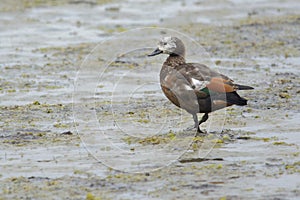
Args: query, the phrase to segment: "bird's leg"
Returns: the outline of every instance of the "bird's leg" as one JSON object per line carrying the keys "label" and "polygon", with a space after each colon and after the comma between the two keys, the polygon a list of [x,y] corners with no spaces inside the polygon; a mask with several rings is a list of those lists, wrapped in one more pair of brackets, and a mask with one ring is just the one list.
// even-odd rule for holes
{"label": "bird's leg", "polygon": [[208,113],[205,113],[199,123],[198,122],[197,134],[198,136],[198,133],[202,133],[204,132],[200,130],[200,124],[204,123],[206,120],[207,122],[208,116],[209,118]]}
{"label": "bird's leg", "polygon": [[193,130],[193,129],[198,127],[199,122],[198,119],[197,114],[191,114],[193,115],[194,123],[195,123],[193,127],[188,128],[185,130],[189,131]]}
{"label": "bird's leg", "polygon": [[197,114],[193,114],[193,118],[194,122],[195,123],[194,128],[197,128],[199,124],[199,123],[198,119]]}
{"label": "bird's leg", "polygon": [[203,116],[202,118],[200,122],[199,122],[197,114],[193,114],[193,118],[195,123],[194,128],[197,128],[197,132],[196,136],[198,136],[198,133],[203,133],[200,129],[199,125],[203,122]]}

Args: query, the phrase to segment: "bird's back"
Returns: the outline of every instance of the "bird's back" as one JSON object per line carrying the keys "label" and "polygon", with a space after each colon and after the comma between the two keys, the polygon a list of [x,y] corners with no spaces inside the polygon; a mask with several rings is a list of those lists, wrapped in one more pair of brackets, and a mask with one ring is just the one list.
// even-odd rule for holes
{"label": "bird's back", "polygon": [[239,105],[247,105],[247,100],[239,96],[236,91],[238,87],[246,89],[253,89],[250,87],[233,84],[231,79],[224,75],[209,68],[205,65],[197,63],[185,63],[184,58],[177,56],[169,56],[163,65],[160,74],[160,81],[162,89],[167,98],[174,104],[190,113],[205,113],[220,109],[234,104]]}

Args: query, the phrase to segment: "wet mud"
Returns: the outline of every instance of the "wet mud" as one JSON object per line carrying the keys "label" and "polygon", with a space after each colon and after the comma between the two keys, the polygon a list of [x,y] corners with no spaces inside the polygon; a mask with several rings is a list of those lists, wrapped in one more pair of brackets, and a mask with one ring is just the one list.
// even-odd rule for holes
{"label": "wet mud", "polygon": [[[300,195],[300,153],[299,149],[300,139],[300,44],[299,40],[300,6],[297,1],[246,1],[153,1],[149,2],[121,1],[29,1],[23,0],[16,4],[12,1],[2,1],[0,8],[0,144],[0,199],[203,199],[297,199]],[[238,83],[254,86],[255,90],[239,92],[248,100],[248,107],[232,107],[211,114],[212,121],[203,125],[204,129],[212,128],[212,133],[195,137],[195,131],[186,129],[193,125],[191,116],[172,105],[163,95],[158,84],[159,63],[166,57],[154,61],[133,52],[129,60],[121,56],[112,63],[105,73],[114,77],[123,77],[120,89],[104,78],[99,81],[93,96],[86,96],[84,92],[78,96],[79,102],[74,102],[74,93],[82,63],[96,45],[113,35],[129,30],[148,26],[171,28],[183,33],[197,41],[209,53],[212,66]],[[92,110],[103,134],[97,133],[98,125],[84,124],[92,117],[84,110]],[[93,69],[98,73],[97,66],[106,63],[100,52]],[[125,89],[133,85],[139,85],[129,99]],[[74,108],[76,117],[80,113],[83,120],[74,120]],[[138,44],[143,43],[143,37],[136,37]],[[215,127],[221,128],[222,132],[215,131]],[[111,96],[111,90],[115,90],[114,97]],[[143,152],[149,152],[148,158]],[[145,86],[142,82],[151,83]],[[106,142],[113,141],[114,145]]]}

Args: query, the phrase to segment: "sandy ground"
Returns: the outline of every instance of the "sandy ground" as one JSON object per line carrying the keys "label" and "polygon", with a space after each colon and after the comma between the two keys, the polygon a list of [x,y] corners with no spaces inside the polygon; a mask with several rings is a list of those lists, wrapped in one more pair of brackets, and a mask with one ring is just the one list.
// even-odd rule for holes
{"label": "sandy ground", "polygon": [[[196,199],[298,199],[300,195],[300,150],[300,111],[300,52],[300,4],[296,1],[220,1],[125,1],[31,1],[23,0],[16,4],[11,1],[3,1],[0,5],[0,97],[0,199]],[[244,107],[233,107],[211,114],[210,121],[202,127],[212,134],[194,138],[195,131],[186,131],[193,123],[190,115],[171,105],[163,95],[158,84],[158,74],[165,55],[150,59],[145,55],[152,51],[161,36],[170,34],[182,37],[190,51],[187,59],[206,63],[240,83],[255,87],[254,91],[241,91],[241,95],[249,99],[249,105]],[[203,46],[197,46],[190,38]],[[153,27],[144,29],[134,28]]]}

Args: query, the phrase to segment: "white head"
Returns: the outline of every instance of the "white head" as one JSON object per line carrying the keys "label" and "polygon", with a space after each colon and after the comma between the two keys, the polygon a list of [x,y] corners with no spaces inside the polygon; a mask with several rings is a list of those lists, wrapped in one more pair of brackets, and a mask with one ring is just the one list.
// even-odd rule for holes
{"label": "white head", "polygon": [[184,56],[185,52],[185,48],[183,42],[179,39],[176,37],[163,37],[158,43],[157,49],[155,50],[150,54],[147,56],[154,56],[162,53],[165,54],[173,55]]}

